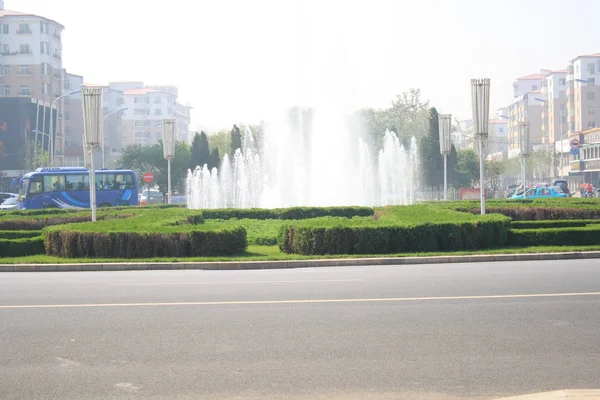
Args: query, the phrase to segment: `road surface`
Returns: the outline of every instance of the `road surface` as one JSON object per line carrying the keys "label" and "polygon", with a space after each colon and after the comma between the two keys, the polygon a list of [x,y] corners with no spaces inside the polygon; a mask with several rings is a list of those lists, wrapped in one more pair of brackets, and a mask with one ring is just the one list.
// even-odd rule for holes
{"label": "road surface", "polygon": [[0,399],[379,399],[481,399],[566,388],[597,388],[600,384],[600,263],[596,260],[492,263],[242,271],[157,271],[0,274]]}

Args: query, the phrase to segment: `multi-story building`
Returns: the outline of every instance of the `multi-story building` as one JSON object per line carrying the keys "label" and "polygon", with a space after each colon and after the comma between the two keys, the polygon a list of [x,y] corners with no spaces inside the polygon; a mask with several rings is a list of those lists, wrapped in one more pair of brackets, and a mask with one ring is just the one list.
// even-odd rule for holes
{"label": "multi-story building", "polygon": [[64,130],[65,144],[65,166],[84,166],[83,141],[84,134],[83,121],[81,87],[84,79],[82,76],[69,73],[65,71],[63,75],[65,76],[64,89],[64,110],[61,121]]}
{"label": "multi-story building", "polygon": [[[8,155],[0,160],[0,169],[11,171],[12,176],[19,176],[24,169],[33,167],[32,151],[42,147],[48,151],[52,150],[51,142],[56,155],[54,163],[61,164],[64,145],[64,138],[57,126],[56,116],[61,112],[63,104],[61,100],[55,101],[62,93],[63,84],[62,67],[62,33],[64,26],[53,20],[33,14],[4,9],[4,2],[0,0],[0,94],[5,112],[10,109],[21,114],[18,120],[11,115],[0,116],[4,120],[11,119],[12,123],[6,128],[14,137],[5,137],[3,141],[4,153]],[[33,131],[42,132],[36,135]],[[38,143],[33,143],[37,137]]]}

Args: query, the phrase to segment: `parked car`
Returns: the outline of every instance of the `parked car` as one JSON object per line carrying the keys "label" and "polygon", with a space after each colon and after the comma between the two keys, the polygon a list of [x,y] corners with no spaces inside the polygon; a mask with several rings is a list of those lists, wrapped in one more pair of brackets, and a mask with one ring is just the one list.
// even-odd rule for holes
{"label": "parked car", "polygon": [[9,198],[16,198],[17,196],[17,194],[6,192],[0,192],[0,204],[5,200]]}
{"label": "parked car", "polygon": [[144,189],[141,196],[139,200],[139,205],[161,204],[164,202],[164,198],[162,194],[159,190],[155,189]]}
{"label": "parked car", "polygon": [[[545,198],[555,198],[568,197],[567,194],[563,193],[560,187],[556,186],[550,186],[546,187],[536,187],[528,189],[526,193],[526,199]],[[510,198],[513,199],[522,199],[524,198],[523,194],[518,194]]]}
{"label": "parked car", "polygon": [[10,197],[6,199],[0,205],[0,211],[14,210],[18,209],[19,202],[17,198],[18,197]]}

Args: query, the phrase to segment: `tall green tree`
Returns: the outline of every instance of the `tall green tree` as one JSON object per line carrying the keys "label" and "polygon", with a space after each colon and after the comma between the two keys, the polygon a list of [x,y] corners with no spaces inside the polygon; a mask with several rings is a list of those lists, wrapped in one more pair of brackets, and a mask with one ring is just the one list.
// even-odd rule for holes
{"label": "tall green tree", "polygon": [[210,169],[215,168],[219,168],[220,166],[220,158],[219,151],[218,147],[213,147],[212,151],[210,153],[208,163],[208,168]]}
{"label": "tall green tree", "polygon": [[240,128],[236,125],[234,124],[233,128],[231,131],[231,149],[232,155],[234,154],[237,149],[241,149],[242,148],[242,144],[241,133]]}
{"label": "tall green tree", "polygon": [[464,149],[457,152],[457,157],[458,161],[456,171],[456,175],[454,185],[457,188],[463,188],[474,187],[475,183],[479,181],[479,156],[471,149]]}
{"label": "tall green tree", "polygon": [[439,127],[438,120],[438,113],[435,108],[431,108],[430,110],[428,134],[420,139],[420,151],[421,167],[423,182],[426,187],[436,188],[441,186],[443,183],[443,159],[440,153]]}
{"label": "tall green tree", "polygon": [[232,155],[231,147],[231,132],[226,129],[222,129],[216,133],[210,134],[209,137],[210,146],[218,148],[221,155],[227,154]]}

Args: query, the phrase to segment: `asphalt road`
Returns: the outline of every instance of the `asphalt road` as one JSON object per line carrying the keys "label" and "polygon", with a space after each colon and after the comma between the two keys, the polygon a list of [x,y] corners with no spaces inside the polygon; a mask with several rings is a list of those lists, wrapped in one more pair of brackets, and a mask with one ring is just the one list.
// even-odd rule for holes
{"label": "asphalt road", "polygon": [[561,262],[494,263],[244,271],[157,271],[0,274],[0,399],[403,399],[480,399],[565,388],[595,388],[600,386],[600,262],[595,259]]}

